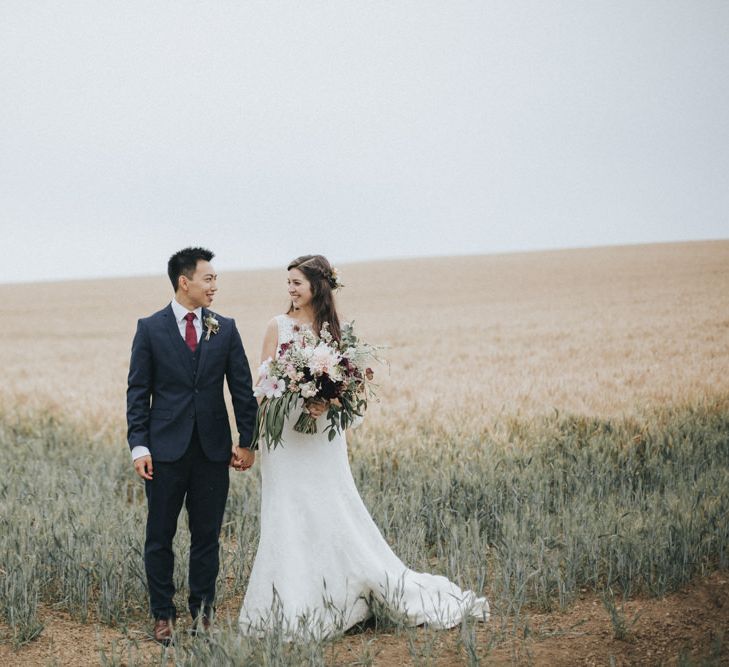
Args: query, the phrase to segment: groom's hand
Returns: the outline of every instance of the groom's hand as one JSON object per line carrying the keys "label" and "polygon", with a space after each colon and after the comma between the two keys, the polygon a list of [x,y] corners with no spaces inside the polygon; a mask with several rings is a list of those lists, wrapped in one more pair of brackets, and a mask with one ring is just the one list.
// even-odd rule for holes
{"label": "groom's hand", "polygon": [[233,447],[230,464],[235,470],[242,471],[249,469],[253,464],[255,460],[255,452],[252,450],[234,445]]}
{"label": "groom's hand", "polygon": [[148,480],[152,480],[153,476],[153,465],[151,456],[147,455],[135,459],[133,463],[136,473],[143,479]]}

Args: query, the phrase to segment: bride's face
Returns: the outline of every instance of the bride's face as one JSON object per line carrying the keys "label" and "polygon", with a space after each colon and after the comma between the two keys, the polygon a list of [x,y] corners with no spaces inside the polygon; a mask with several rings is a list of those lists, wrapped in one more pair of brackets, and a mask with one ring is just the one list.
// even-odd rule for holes
{"label": "bride's face", "polygon": [[310,304],[312,300],[312,295],[310,282],[306,278],[304,274],[299,269],[293,268],[288,271],[288,292],[295,309],[300,309]]}

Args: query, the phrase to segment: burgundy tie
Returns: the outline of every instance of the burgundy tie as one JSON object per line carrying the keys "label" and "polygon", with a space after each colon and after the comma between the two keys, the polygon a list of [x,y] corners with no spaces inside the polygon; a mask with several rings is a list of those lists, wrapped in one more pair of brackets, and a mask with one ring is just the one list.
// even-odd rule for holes
{"label": "burgundy tie", "polygon": [[185,341],[187,345],[194,354],[197,346],[197,334],[193,322],[196,318],[196,314],[193,312],[189,312],[184,316],[187,322],[185,332]]}

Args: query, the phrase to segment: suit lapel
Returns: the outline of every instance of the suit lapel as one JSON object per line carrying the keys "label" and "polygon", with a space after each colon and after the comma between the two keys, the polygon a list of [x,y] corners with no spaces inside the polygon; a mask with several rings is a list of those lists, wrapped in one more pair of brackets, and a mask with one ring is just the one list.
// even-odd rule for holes
{"label": "suit lapel", "polygon": [[180,334],[179,328],[173,311],[170,304],[163,314],[167,331],[170,337],[172,347],[176,350],[180,358],[184,368],[187,370],[191,378],[194,377],[194,370],[192,362],[192,357],[189,349]]}

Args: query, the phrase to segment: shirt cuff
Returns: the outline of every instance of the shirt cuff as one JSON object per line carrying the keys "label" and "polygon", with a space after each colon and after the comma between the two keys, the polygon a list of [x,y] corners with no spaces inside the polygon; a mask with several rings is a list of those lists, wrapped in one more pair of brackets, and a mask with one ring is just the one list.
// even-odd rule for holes
{"label": "shirt cuff", "polygon": [[151,456],[149,449],[145,446],[134,446],[131,451],[131,456],[133,461],[141,457],[146,456]]}

